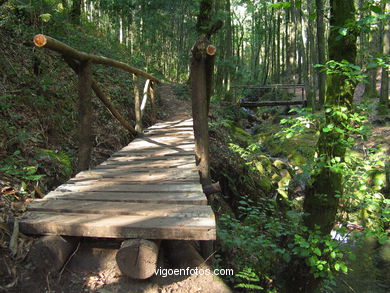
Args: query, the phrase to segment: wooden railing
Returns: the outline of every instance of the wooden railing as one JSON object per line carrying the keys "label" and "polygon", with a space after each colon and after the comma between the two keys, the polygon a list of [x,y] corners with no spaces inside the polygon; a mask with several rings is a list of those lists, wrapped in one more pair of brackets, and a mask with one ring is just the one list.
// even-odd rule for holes
{"label": "wooden railing", "polygon": [[[90,156],[92,148],[91,133],[92,118],[91,111],[91,99],[93,91],[99,99],[110,112],[120,123],[125,128],[133,134],[142,133],[143,128],[142,119],[145,111],[148,98],[150,98],[152,120],[156,120],[155,88],[155,84],[160,83],[160,80],[149,74],[141,70],[119,61],[101,56],[94,55],[79,51],[51,37],[39,34],[34,37],[34,44],[39,47],[43,47],[57,52],[61,54],[65,61],[75,72],[78,76],[79,109],[79,135],[78,170],[84,170],[89,168]],[[114,106],[104,92],[92,78],[91,64],[100,64],[115,67],[131,73],[133,77],[134,89],[135,122],[134,126],[126,120]],[[146,79],[141,101],[140,93],[139,76]]]}
{"label": "wooden railing", "polygon": [[239,102],[240,107],[246,107],[250,108],[252,107],[271,106],[294,105],[302,104],[306,104],[305,93],[305,85],[301,84],[269,84],[267,85],[238,85],[230,87],[233,89],[266,89],[293,89],[295,94],[295,89],[301,89],[301,100],[287,101],[263,101]]}

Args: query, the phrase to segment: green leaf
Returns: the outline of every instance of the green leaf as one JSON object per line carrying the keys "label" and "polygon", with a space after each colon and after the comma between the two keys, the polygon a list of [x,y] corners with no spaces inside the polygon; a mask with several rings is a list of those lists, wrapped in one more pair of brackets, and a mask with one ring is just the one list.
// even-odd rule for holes
{"label": "green leaf", "polygon": [[343,36],[346,36],[348,32],[348,28],[340,28],[338,31],[339,34]]}
{"label": "green leaf", "polygon": [[40,17],[42,21],[45,22],[49,22],[52,16],[51,14],[47,13],[45,14],[43,14],[39,15],[39,19]]}
{"label": "green leaf", "polygon": [[380,6],[371,5],[370,8],[371,11],[375,13],[380,14],[382,13],[382,10]]}
{"label": "green leaf", "polygon": [[337,262],[334,266],[335,270],[338,271],[340,270],[340,264],[338,263]]}
{"label": "green leaf", "polygon": [[316,248],[313,249],[313,251],[316,255],[321,256],[322,254],[320,249],[316,247]]}
{"label": "green leaf", "polygon": [[272,8],[279,9],[283,8],[287,9],[287,8],[291,7],[291,3],[289,2],[279,2],[272,4],[268,6],[268,8]]}
{"label": "green leaf", "polygon": [[340,265],[340,266],[343,272],[346,273],[348,272],[348,270],[347,266],[343,263],[341,264]]}

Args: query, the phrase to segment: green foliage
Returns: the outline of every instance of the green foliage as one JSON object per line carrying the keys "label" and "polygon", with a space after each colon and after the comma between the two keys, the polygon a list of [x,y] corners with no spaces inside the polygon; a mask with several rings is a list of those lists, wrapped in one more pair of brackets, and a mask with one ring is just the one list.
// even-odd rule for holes
{"label": "green foliage", "polygon": [[14,176],[22,180],[27,181],[38,181],[46,175],[42,174],[37,174],[38,166],[26,165],[27,161],[21,156],[21,151],[17,150],[9,156],[0,161],[1,166],[0,171],[1,171],[8,175]]}
{"label": "green foliage", "polygon": [[42,149],[41,148],[40,153],[37,157],[39,158],[37,159],[43,159],[47,158],[55,163],[59,164],[58,171],[60,173],[65,177],[70,177],[73,171],[71,159],[68,154],[62,151],[55,151],[47,149]]}
{"label": "green foliage", "polygon": [[346,60],[342,60],[340,63],[334,60],[328,60],[325,65],[318,64],[313,66],[316,68],[319,68],[328,75],[333,75],[344,76],[346,85],[356,84],[360,82],[364,81],[367,75],[363,73],[361,67],[351,63]]}
{"label": "green foliage", "polygon": [[251,268],[244,268],[244,270],[236,274],[235,276],[243,280],[243,283],[240,283],[236,285],[235,284],[235,288],[243,288],[253,290],[260,290],[265,289],[259,285],[253,284],[260,281],[260,279],[256,274]]}
{"label": "green foliage", "polygon": [[324,116],[320,113],[313,113],[311,108],[305,108],[301,109],[293,109],[288,112],[297,114],[289,118],[281,119],[280,124],[285,126],[281,131],[275,134],[276,137],[282,139],[289,139],[305,133],[308,129],[312,129],[315,133],[319,130],[319,126]]}

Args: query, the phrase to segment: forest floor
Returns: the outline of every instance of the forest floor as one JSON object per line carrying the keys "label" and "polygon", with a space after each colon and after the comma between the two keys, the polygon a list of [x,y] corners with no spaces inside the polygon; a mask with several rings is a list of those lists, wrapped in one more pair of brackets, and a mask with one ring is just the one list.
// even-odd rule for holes
{"label": "forest floor", "polygon": [[[212,275],[172,276],[154,276],[146,280],[134,280],[122,276],[116,264],[115,256],[120,245],[120,241],[109,239],[83,238],[68,262],[60,273],[49,273],[45,270],[39,269],[29,262],[27,254],[33,238],[18,234],[18,252],[16,257],[12,256],[11,250],[2,248],[0,256],[0,276],[2,280],[0,284],[0,292],[25,292],[34,293],[49,292],[53,293],[88,292],[112,293],[127,292],[167,293],[182,292],[230,292],[226,285],[218,278]],[[160,117],[165,120],[185,119],[191,117],[191,106],[189,100],[182,97],[177,98],[177,85],[163,84],[159,89],[159,99]],[[164,256],[163,248],[160,253],[159,266],[163,268],[172,268]],[[3,230],[8,229],[8,235],[12,236],[12,230],[3,226]],[[179,93],[186,94],[181,92],[179,87]]]}

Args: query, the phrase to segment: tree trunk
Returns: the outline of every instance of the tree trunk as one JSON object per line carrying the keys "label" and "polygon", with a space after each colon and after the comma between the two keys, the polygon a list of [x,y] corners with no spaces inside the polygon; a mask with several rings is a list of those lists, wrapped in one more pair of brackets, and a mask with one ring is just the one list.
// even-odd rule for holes
{"label": "tree trunk", "polygon": [[[381,83],[380,98],[380,103],[386,107],[389,107],[389,71],[382,67]],[[388,21],[384,26],[383,29],[383,55],[385,56],[389,56],[390,54],[390,25]],[[383,8],[387,8],[387,12],[390,8],[390,2],[383,6],[385,7]]]}
{"label": "tree trunk", "polygon": [[81,12],[82,4],[83,0],[73,0],[72,4],[71,13],[70,12],[72,22],[76,24],[80,24]]}
{"label": "tree trunk", "polygon": [[[371,98],[377,98],[378,96],[378,92],[376,87],[377,81],[377,68],[375,67],[367,70],[368,72],[368,82],[365,89],[365,93],[366,97]],[[370,55],[374,57],[377,53],[377,44],[379,40],[378,36],[379,32],[375,29],[371,29],[370,36],[369,47]]]}
{"label": "tree trunk", "polygon": [[[332,114],[336,111],[343,111],[343,108],[348,109],[352,106],[352,102],[354,89],[354,85],[350,83],[346,83],[346,77],[340,74],[333,74],[328,76],[327,83],[327,89],[325,98],[326,116],[326,125],[333,124],[335,129],[328,131],[321,131],[318,143],[318,157],[323,159],[321,166],[317,172],[312,175],[312,183],[306,190],[304,202],[304,210],[305,214],[304,221],[305,226],[311,231],[317,231],[317,226],[322,235],[328,235],[333,228],[338,208],[339,199],[343,193],[342,174],[333,170],[331,167],[336,158],[342,162],[344,160],[346,149],[344,141],[347,137],[347,127],[345,126],[348,122],[339,116]],[[287,282],[286,292],[314,292],[320,283],[320,279],[314,277],[304,259],[295,258],[293,261],[295,268],[289,268],[290,272]],[[356,53],[356,37],[348,35],[341,39],[338,30],[331,30],[328,41],[329,53],[329,59],[340,62],[344,59],[351,63],[355,63]],[[330,27],[344,27],[349,23],[354,21],[354,17],[355,9],[353,0],[331,0],[330,3],[331,10]],[[336,128],[342,129],[343,133],[336,132]]]}
{"label": "tree trunk", "polygon": [[[316,20],[317,34],[317,42],[318,60],[319,64],[325,64],[326,57],[325,54],[325,35],[324,12],[324,0],[316,0],[316,8],[317,16]],[[326,73],[319,71],[318,76],[319,104],[322,105],[324,104],[325,96],[326,77]]]}
{"label": "tree trunk", "polygon": [[78,170],[80,171],[85,170],[89,168],[91,152],[92,150],[92,101],[91,103],[92,96],[92,92],[91,87],[92,83],[91,74],[91,65],[89,61],[85,61],[80,63],[79,77],[78,84],[78,91],[79,95],[78,99],[79,131],[79,138],[78,161]]}
{"label": "tree trunk", "polygon": [[209,42],[211,35],[221,28],[223,22],[217,21],[211,25],[213,0],[202,0],[200,4],[200,9],[198,17],[197,28],[199,39],[192,48],[192,53],[190,69],[193,124],[195,140],[195,151],[197,164],[203,186],[211,183],[210,170],[208,124],[208,116],[209,104],[212,91],[212,80],[214,63],[215,47],[210,45]]}
{"label": "tree trunk", "polygon": [[208,125],[208,116],[207,112],[208,108],[207,101],[207,85],[205,67],[206,69],[206,60],[205,53],[201,51],[206,49],[202,48],[205,46],[204,42],[198,41],[193,49],[190,71],[191,69],[192,108],[193,122],[195,141],[195,150],[198,168],[200,175],[202,184],[210,184],[211,182],[209,163],[209,148]]}

